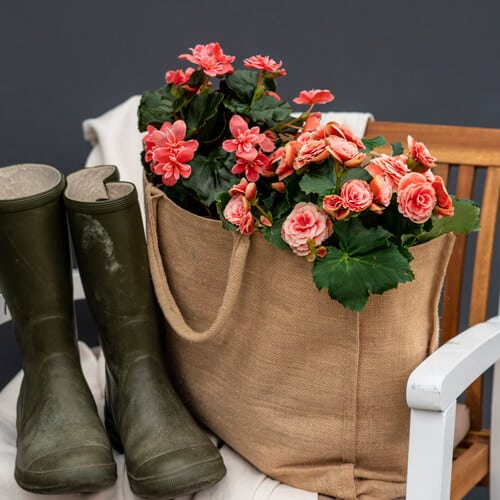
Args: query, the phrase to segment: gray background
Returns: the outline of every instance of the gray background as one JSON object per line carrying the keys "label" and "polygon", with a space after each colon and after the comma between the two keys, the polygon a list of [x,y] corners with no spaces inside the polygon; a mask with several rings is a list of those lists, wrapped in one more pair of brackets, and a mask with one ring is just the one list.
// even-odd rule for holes
{"label": "gray background", "polygon": [[[379,119],[490,127],[500,128],[500,37],[499,33],[500,5],[499,0],[459,1],[420,0],[416,2],[386,1],[248,1],[191,2],[151,0],[88,1],[50,0],[46,1],[2,0],[0,7],[0,94],[2,101],[0,120],[0,166],[23,162],[49,163],[68,173],[83,166],[89,147],[82,139],[81,124],[83,119],[99,115],[132,95],[162,85],[165,70],[186,66],[175,57],[197,43],[220,42],[227,53],[237,56],[237,60],[259,53],[283,60],[288,76],[278,81],[280,96],[290,101],[301,89],[328,88],[337,96],[330,109],[337,111],[370,111]],[[10,329],[3,327],[0,332],[0,386],[4,385],[20,367],[19,355]],[[85,305],[78,305],[78,316],[82,338],[95,344],[95,333]],[[484,491],[468,498],[486,498]],[[498,288],[498,269],[493,285]],[[490,314],[495,312],[494,302]]]}

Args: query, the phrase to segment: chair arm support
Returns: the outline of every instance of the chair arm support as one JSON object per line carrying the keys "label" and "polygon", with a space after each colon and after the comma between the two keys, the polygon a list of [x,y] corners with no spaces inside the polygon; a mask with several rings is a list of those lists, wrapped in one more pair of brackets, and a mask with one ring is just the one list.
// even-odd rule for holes
{"label": "chair arm support", "polygon": [[443,345],[420,364],[411,374],[408,380],[406,395],[408,406],[415,409],[438,411],[445,411],[472,382],[500,359],[500,316],[495,316],[489,320],[469,328]]}

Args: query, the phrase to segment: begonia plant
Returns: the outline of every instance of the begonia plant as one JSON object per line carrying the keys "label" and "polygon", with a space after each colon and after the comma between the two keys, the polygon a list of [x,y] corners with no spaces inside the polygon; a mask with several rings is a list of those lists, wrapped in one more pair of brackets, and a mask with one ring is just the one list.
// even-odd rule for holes
{"label": "begonia plant", "polygon": [[318,289],[326,288],[331,297],[352,310],[362,311],[371,293],[380,294],[414,278],[410,263],[412,258],[409,248],[448,232],[467,233],[478,229],[478,208],[471,200],[460,200],[450,196],[441,177],[433,173],[437,160],[423,143],[410,136],[405,139],[406,153],[401,142],[392,145],[392,155],[375,153],[376,148],[387,144],[383,137],[359,138],[344,124],[324,121],[314,107],[334,101],[334,95],[327,89],[302,90],[292,102],[306,109],[293,111],[291,104],[282,100],[277,92],[276,80],[287,75],[282,63],[267,56],[256,55],[243,60],[243,69],[233,68],[235,57],[225,54],[218,43],[198,45],[178,57],[193,66],[166,72],[164,85],[153,91],[144,91],[138,111],[139,130],[144,132],[142,162],[149,180],[164,191],[175,203],[194,213],[220,219],[223,228],[249,235],[259,231],[272,245],[311,261],[312,277]]}

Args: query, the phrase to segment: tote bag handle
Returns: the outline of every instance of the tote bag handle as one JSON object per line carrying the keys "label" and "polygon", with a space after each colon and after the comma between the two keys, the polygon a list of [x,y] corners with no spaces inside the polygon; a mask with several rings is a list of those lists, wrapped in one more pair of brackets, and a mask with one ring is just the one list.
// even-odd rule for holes
{"label": "tote bag handle", "polygon": [[241,286],[250,243],[250,238],[237,232],[233,232],[233,246],[229,266],[227,283],[223,297],[213,323],[204,331],[195,331],[187,323],[181,311],[178,306],[170,288],[160,252],[159,247],[157,228],[157,213],[159,199],[164,196],[163,192],[153,186],[144,179],[147,211],[147,225],[148,255],[151,268],[155,268],[155,272],[151,273],[156,295],[163,313],[169,324],[180,337],[191,342],[201,342],[219,337],[224,330],[224,326],[228,323],[235,308]]}

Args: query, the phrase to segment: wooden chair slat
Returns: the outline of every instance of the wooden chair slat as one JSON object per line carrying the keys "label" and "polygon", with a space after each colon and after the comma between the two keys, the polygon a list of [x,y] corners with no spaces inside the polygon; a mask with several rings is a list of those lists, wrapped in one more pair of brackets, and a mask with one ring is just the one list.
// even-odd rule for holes
{"label": "wooden chair slat", "polygon": [[461,499],[477,484],[488,474],[489,466],[489,447],[487,443],[478,443],[473,444],[459,455],[453,463],[452,472],[452,483],[450,499],[455,500]]}
{"label": "wooden chair slat", "polygon": [[[450,260],[446,277],[443,299],[443,315],[441,335],[442,343],[447,341],[458,333],[459,329],[461,298],[461,293],[463,282],[463,271],[465,259],[466,239],[463,235],[457,235],[453,253]],[[461,165],[458,169],[456,192],[457,197],[462,198],[471,198],[473,189],[475,169],[471,166],[467,165]]]}
{"label": "wooden chair slat", "polygon": [[[409,133],[415,140],[424,142],[428,147],[434,156],[447,163],[456,164],[464,164],[480,166],[500,165],[500,129],[494,129],[470,127],[390,122],[369,122],[365,136],[370,137],[382,135],[390,142],[405,141]],[[390,147],[386,147],[384,151],[390,155]]]}

